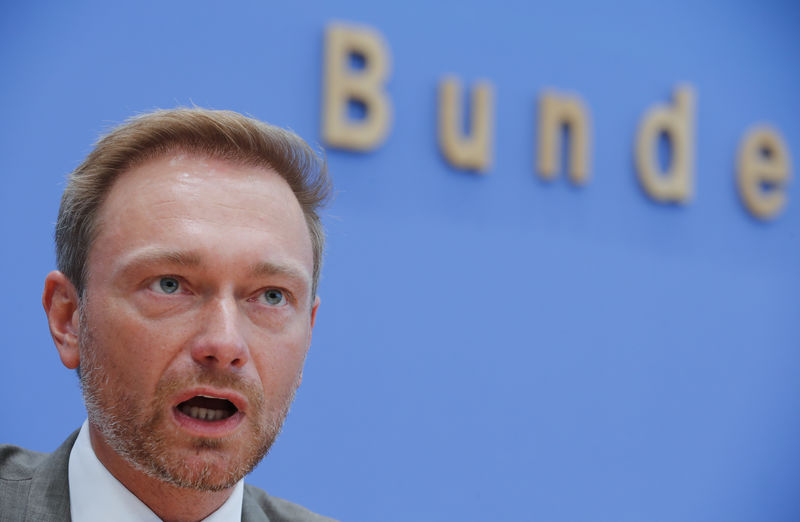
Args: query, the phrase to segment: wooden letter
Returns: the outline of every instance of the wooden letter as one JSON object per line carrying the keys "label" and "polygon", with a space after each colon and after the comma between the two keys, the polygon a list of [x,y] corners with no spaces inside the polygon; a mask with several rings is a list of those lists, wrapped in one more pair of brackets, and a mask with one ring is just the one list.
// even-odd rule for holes
{"label": "wooden letter", "polygon": [[[379,33],[369,28],[348,26],[334,23],[327,27],[325,39],[325,62],[324,69],[322,135],[324,142],[332,146],[354,150],[365,151],[377,148],[387,138],[392,116],[391,103],[383,88],[390,72],[390,58],[382,37]],[[351,101],[361,102],[367,111],[364,119],[354,120],[348,117],[348,106]],[[364,69],[354,70],[348,65],[353,54],[362,57],[364,61]]]}
{"label": "wooden letter", "polygon": [[[693,192],[694,120],[694,93],[690,86],[680,86],[675,93],[674,106],[661,105],[651,108],[642,119],[637,135],[635,149],[635,159],[638,176],[644,190],[652,199],[661,202],[685,203],[691,198]],[[660,172],[656,159],[657,145],[661,133],[666,134],[670,141],[672,150],[669,166],[666,172]]]}
{"label": "wooden letter", "polygon": [[572,183],[578,185],[584,184],[588,180],[589,172],[590,142],[590,125],[588,112],[584,104],[578,97],[561,95],[554,92],[544,92],[539,100],[538,153],[537,169],[541,178],[551,180],[555,178],[560,168],[561,134],[562,127],[566,126],[570,135],[569,152],[569,165],[568,174]]}
{"label": "wooden letter", "polygon": [[740,195],[745,206],[755,217],[765,220],[775,217],[786,204],[785,186],[790,177],[790,161],[785,143],[777,131],[768,127],[756,127],[747,132],[741,142],[738,154],[738,184]]}
{"label": "wooden letter", "polygon": [[440,82],[439,91],[438,130],[440,148],[447,161],[455,167],[485,172],[489,168],[492,158],[493,96],[492,86],[487,82],[477,83],[473,89],[471,101],[471,120],[469,136],[462,132],[464,118],[462,107],[460,82],[455,77],[447,77]]}

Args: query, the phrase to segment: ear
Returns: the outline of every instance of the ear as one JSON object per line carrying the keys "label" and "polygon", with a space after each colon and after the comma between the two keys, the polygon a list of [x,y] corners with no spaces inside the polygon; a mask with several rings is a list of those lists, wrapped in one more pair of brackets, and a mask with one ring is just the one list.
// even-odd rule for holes
{"label": "ear", "polygon": [[319,296],[315,296],[314,304],[313,305],[311,311],[311,318],[310,325],[313,330],[313,328],[315,323],[316,315],[318,308],[320,304],[320,298]]}
{"label": "ear", "polygon": [[59,271],[51,271],[45,279],[45,285],[42,297],[42,303],[48,319],[49,328],[62,362],[69,369],[76,369],[80,363],[78,336],[80,327],[78,294],[74,286],[64,274]]}
{"label": "ear", "polygon": [[[306,349],[307,351],[310,346],[312,333],[316,318],[316,314],[320,303],[320,297],[316,296],[311,310],[310,325],[307,342]],[[298,378],[297,386],[299,387],[302,382],[303,374],[303,368],[301,368],[299,377]]]}

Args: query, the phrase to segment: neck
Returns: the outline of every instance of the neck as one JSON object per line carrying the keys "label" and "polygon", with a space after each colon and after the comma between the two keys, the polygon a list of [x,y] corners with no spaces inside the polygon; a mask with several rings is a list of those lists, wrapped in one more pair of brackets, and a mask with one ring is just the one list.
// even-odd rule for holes
{"label": "neck", "polygon": [[161,519],[166,522],[200,521],[218,509],[232,494],[233,488],[216,491],[201,491],[178,487],[143,473],[117,454],[106,442],[102,436],[90,421],[89,426],[91,444],[97,458],[112,475]]}

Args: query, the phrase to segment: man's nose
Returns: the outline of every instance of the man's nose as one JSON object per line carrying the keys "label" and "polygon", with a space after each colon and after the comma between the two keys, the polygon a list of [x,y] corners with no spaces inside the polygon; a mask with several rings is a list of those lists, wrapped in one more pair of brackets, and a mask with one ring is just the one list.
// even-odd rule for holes
{"label": "man's nose", "polygon": [[198,363],[204,366],[218,369],[239,368],[247,363],[249,356],[248,346],[242,331],[242,323],[238,306],[235,300],[231,299],[214,299],[206,304],[204,312],[197,319],[203,322],[200,326],[198,335],[194,338],[191,348],[191,356]]}

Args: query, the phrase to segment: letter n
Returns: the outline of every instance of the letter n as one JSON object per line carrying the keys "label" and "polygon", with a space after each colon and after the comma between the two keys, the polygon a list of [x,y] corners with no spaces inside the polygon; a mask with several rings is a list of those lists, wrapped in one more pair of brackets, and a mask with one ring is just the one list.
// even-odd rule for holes
{"label": "letter n", "polygon": [[573,184],[580,185],[587,182],[589,175],[590,143],[590,122],[588,110],[579,97],[567,96],[552,92],[544,92],[540,98],[539,110],[537,170],[542,179],[554,179],[560,168],[559,162],[561,147],[561,129],[567,127],[570,137],[568,158],[569,162],[568,175]]}

